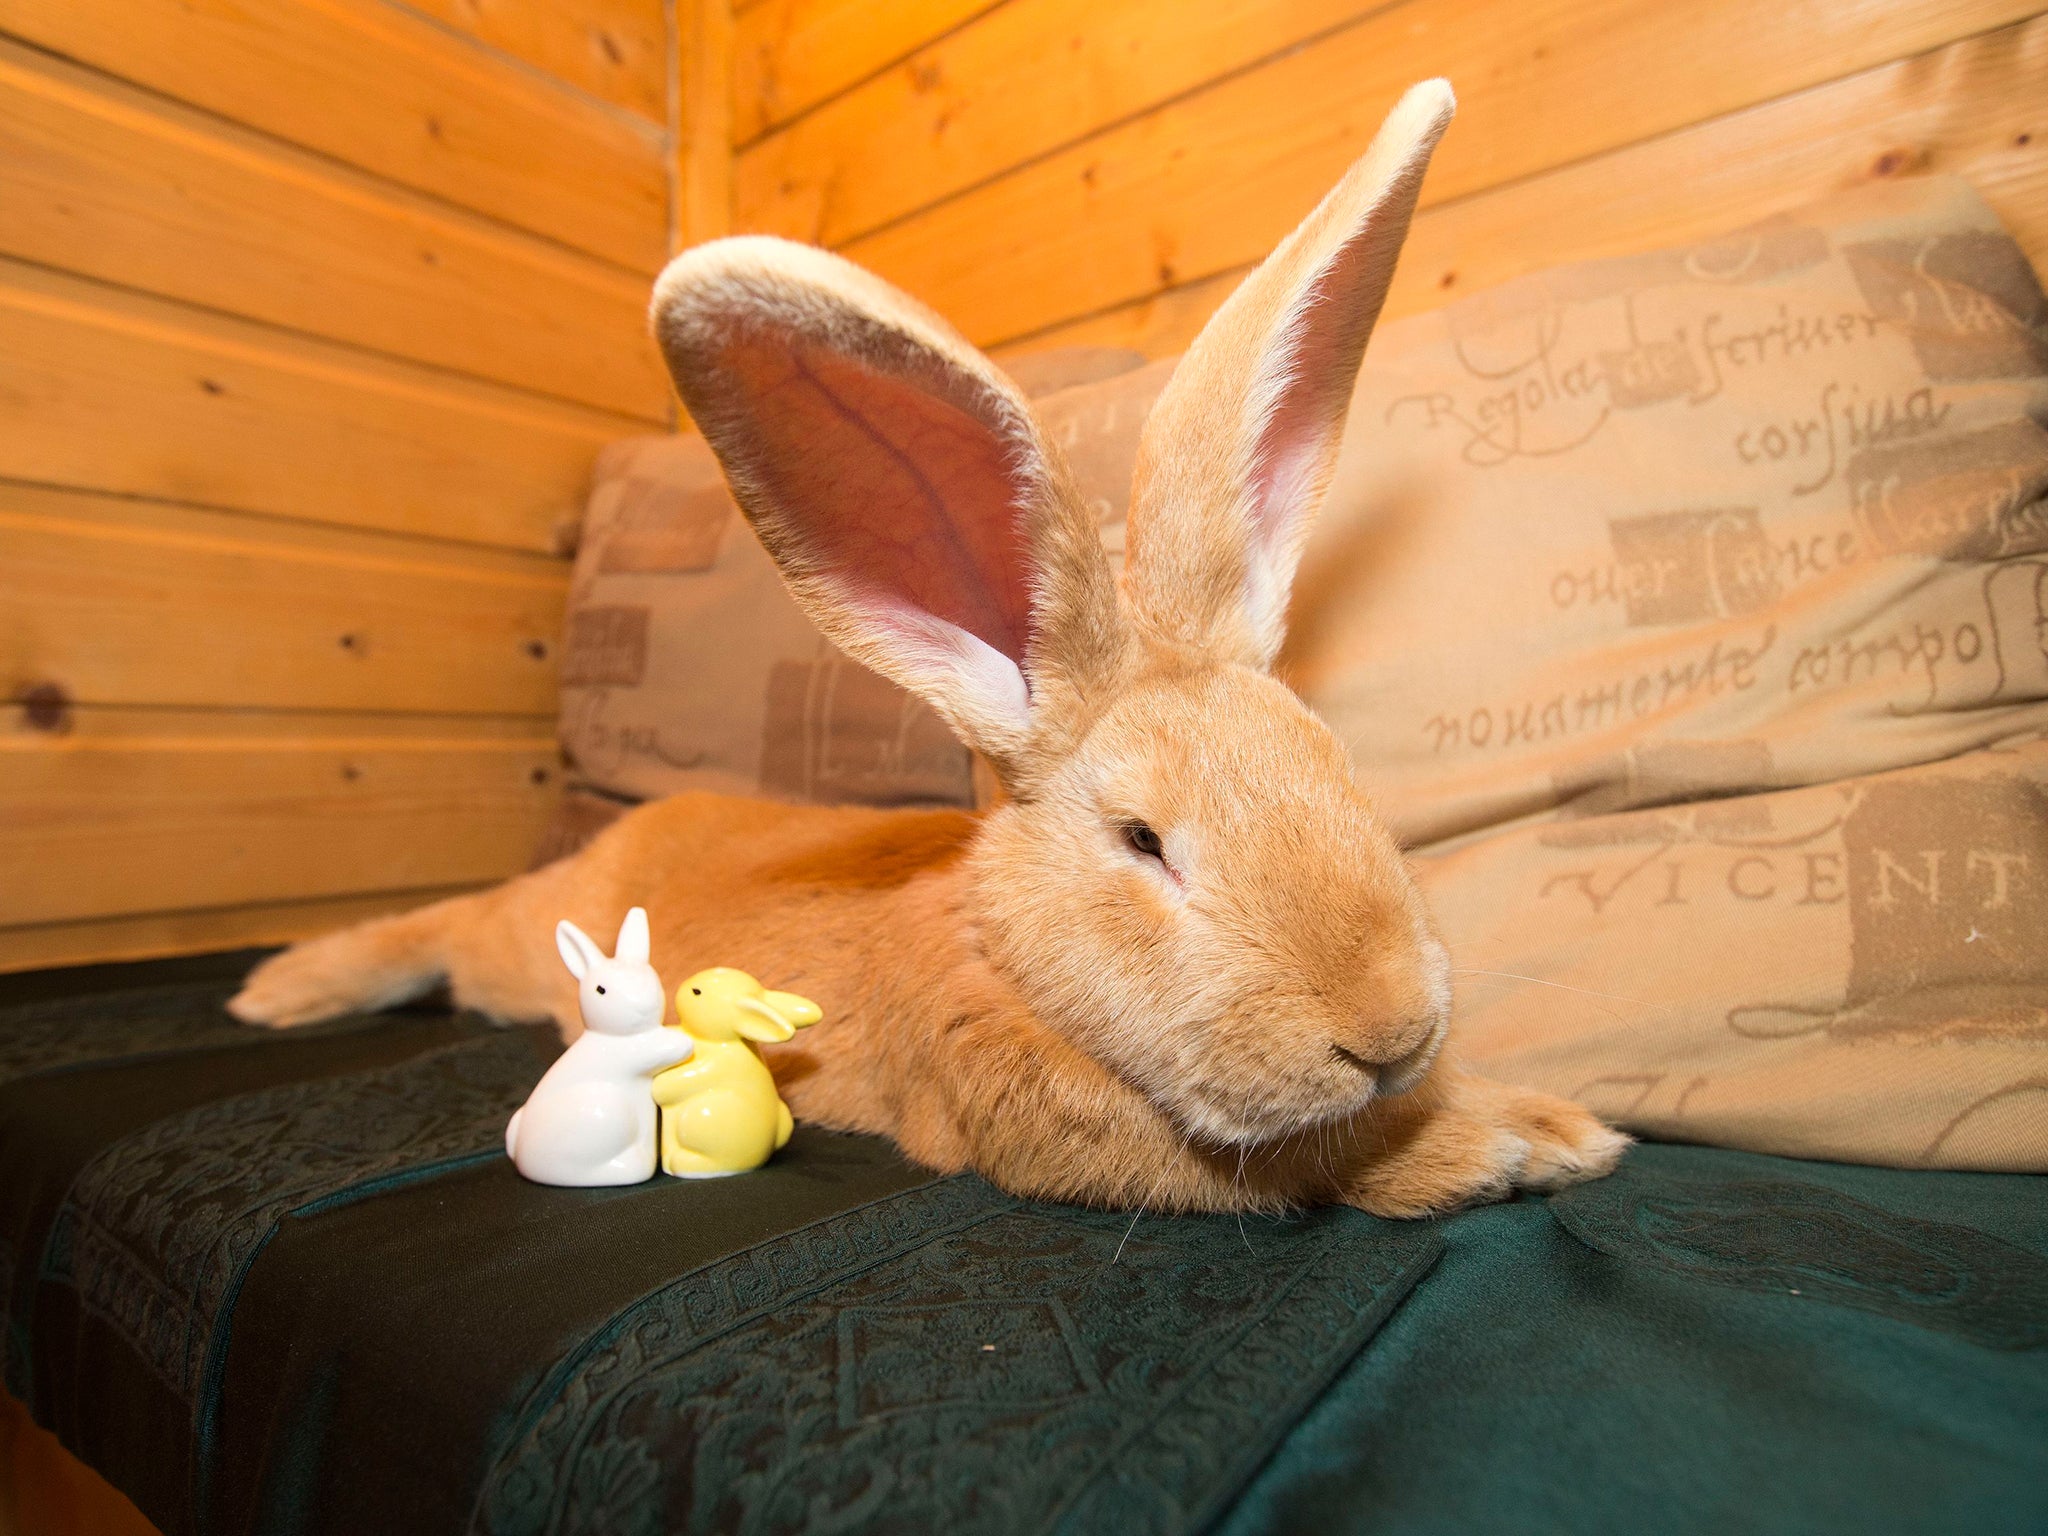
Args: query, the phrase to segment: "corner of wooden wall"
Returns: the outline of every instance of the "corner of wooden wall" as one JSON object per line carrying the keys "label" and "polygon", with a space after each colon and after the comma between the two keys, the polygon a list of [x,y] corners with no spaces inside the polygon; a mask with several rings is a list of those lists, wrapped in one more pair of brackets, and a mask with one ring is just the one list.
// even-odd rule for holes
{"label": "corner of wooden wall", "polygon": [[671,204],[671,250],[677,250],[730,233],[733,221],[733,68],[735,37],[732,0],[672,0],[674,45],[671,84],[671,112],[674,153]]}

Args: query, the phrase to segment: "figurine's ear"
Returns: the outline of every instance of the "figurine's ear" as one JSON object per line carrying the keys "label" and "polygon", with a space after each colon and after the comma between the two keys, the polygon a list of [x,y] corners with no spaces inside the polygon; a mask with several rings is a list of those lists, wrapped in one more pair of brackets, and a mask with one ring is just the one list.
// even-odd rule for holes
{"label": "figurine's ear", "polygon": [[749,998],[737,999],[738,1014],[737,1029],[744,1038],[761,1043],[782,1043],[792,1038],[796,1028],[766,1004]]}
{"label": "figurine's ear", "polygon": [[769,991],[763,996],[767,1006],[786,1022],[797,1028],[805,1027],[818,1022],[822,1017],[822,1009],[815,1002],[793,993]]}
{"label": "figurine's ear", "polygon": [[619,930],[614,955],[617,961],[644,964],[650,960],[651,946],[648,916],[644,908],[636,906],[629,910]]}
{"label": "figurine's ear", "polygon": [[565,919],[557,923],[556,936],[558,950],[566,967],[579,980],[585,979],[604,957],[593,941],[573,923]]}

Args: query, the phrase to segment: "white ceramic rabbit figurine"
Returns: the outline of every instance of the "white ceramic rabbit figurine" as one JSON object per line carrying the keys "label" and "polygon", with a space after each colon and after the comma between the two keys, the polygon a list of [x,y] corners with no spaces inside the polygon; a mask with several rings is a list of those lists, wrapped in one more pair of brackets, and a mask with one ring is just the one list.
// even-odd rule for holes
{"label": "white ceramic rabbit figurine", "polygon": [[652,1076],[689,1058],[694,1048],[686,1033],[662,1027],[665,998],[661,980],[649,962],[650,936],[646,910],[636,906],[629,911],[619,931],[615,956],[608,958],[586,934],[565,919],[557,924],[556,939],[563,961],[578,980],[583,1031],[554,1063],[507,1125],[506,1149],[522,1176],[543,1184],[581,1187],[635,1184],[651,1178],[656,1170],[658,1115],[651,1088]]}

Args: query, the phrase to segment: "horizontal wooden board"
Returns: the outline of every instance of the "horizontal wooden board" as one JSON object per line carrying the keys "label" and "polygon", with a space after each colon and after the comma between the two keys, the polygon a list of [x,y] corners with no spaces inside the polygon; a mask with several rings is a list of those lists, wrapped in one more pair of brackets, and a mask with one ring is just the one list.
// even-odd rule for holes
{"label": "horizontal wooden board", "polygon": [[524,868],[560,792],[556,750],[547,722],[495,722],[428,717],[81,709],[60,733],[36,728],[26,708],[9,706],[0,721],[0,877],[0,926],[464,884],[500,878]]}
{"label": "horizontal wooden board", "polygon": [[464,885],[288,902],[267,903],[19,926],[0,927],[0,973],[56,967],[285,944],[478,888]]}
{"label": "horizontal wooden board", "polygon": [[490,46],[506,52],[567,83],[661,124],[667,117],[666,31],[662,0],[404,0],[407,5]]}
{"label": "horizontal wooden board", "polygon": [[672,395],[646,330],[646,279],[412,193],[15,44],[0,41],[0,252],[261,320],[664,422]]}
{"label": "horizontal wooden board", "polygon": [[[1482,194],[1425,210],[1415,221],[1386,307],[1387,317],[1409,314],[1543,267],[1706,239],[1876,178],[1936,171],[1961,175],[1985,196],[2038,266],[2048,268],[2048,110],[2040,84],[2048,78],[2048,15]],[[1241,268],[1163,294],[1060,325],[998,351],[1005,356],[1066,345],[1115,345],[1161,357],[1182,351],[1246,270]]]}
{"label": "horizontal wooden board", "polygon": [[556,704],[557,648],[569,574],[563,561],[0,482],[0,697],[20,698],[37,689],[48,706],[129,704],[552,715]]}
{"label": "horizontal wooden board", "polygon": [[665,136],[655,125],[577,92],[383,0],[7,0],[0,27],[19,38],[240,123],[641,271],[655,271],[667,252]]}
{"label": "horizontal wooden board", "polygon": [[894,63],[967,20],[1000,4],[1002,0],[896,0],[879,5],[872,0],[764,0],[756,5],[737,7],[734,59],[735,90],[734,143],[743,144]]}
{"label": "horizontal wooden board", "polygon": [[1988,28],[2037,7],[2038,0],[1871,0],[1791,7],[1768,0],[1705,0],[1681,10],[1643,0],[1562,0],[1547,6],[1504,7],[1489,0],[1436,0],[1387,10],[1305,48],[987,183],[845,247],[845,253],[938,307],[979,343],[999,342],[1255,260],[1302,217],[1368,143],[1388,107],[1410,81],[1440,71],[1466,84],[1460,115],[1438,152],[1422,194],[1425,206],[1445,202]]}
{"label": "horizontal wooden board", "polygon": [[421,369],[0,258],[0,477],[549,552],[577,519],[594,454],[605,442],[648,430],[645,422]]}
{"label": "horizontal wooden board", "polygon": [[[777,0],[745,18],[738,62],[774,90],[786,75],[821,102],[827,81],[862,83],[748,148],[736,167],[736,211],[741,224],[835,245],[1043,153],[1294,47],[1385,5],[1385,0],[1231,0],[1193,5],[1180,0],[1008,0],[942,38],[938,34],[970,13],[967,4],[944,6],[921,35],[910,30],[911,13],[935,7],[905,5],[887,26],[869,29],[870,49],[854,49],[825,29],[857,22],[858,0]],[[784,48],[767,59],[763,22],[784,8],[796,14]],[[821,55],[809,47],[819,31],[838,51]]]}
{"label": "horizontal wooden board", "polygon": [[1150,360],[1180,353],[1255,264],[1245,264],[1135,300],[1091,312],[989,347],[989,354],[1001,363],[1056,348],[1103,345],[1136,350]]}

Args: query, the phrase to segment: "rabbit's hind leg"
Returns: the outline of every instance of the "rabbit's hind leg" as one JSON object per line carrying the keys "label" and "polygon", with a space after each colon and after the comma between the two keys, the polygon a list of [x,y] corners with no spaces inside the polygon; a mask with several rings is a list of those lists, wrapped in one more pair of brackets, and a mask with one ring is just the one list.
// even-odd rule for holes
{"label": "rabbit's hind leg", "polygon": [[553,1019],[566,1041],[582,1032],[576,982],[559,958],[553,933],[562,917],[587,918],[585,887],[591,883],[573,859],[524,875],[479,895],[442,934],[442,965],[454,1002],[502,1022],[535,1022]]}
{"label": "rabbit's hind leg", "polygon": [[299,943],[259,964],[227,1007],[242,1022],[280,1028],[315,1022],[350,1012],[373,1011],[402,1003],[429,991],[445,977],[445,939],[475,898],[465,896],[397,916],[378,919]]}
{"label": "rabbit's hind leg", "polygon": [[416,998],[446,981],[458,1002],[504,1021],[538,1021],[553,1017],[573,1031],[577,1020],[574,984],[556,958],[551,934],[570,864],[565,862],[475,894],[458,897],[298,943],[259,964],[227,1007],[244,1022],[282,1028],[351,1013],[376,1011]]}

